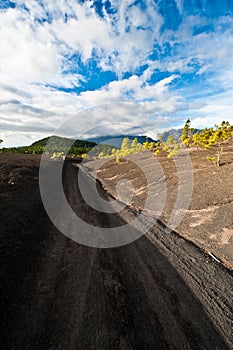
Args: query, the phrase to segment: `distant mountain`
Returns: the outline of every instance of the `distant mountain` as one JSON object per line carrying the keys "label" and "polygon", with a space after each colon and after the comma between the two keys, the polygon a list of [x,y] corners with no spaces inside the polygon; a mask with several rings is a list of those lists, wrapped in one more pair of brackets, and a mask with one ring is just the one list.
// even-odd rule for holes
{"label": "distant mountain", "polygon": [[90,141],[98,144],[102,144],[111,145],[117,148],[121,148],[121,144],[124,138],[128,137],[131,141],[135,139],[136,137],[138,140],[138,142],[142,144],[147,140],[150,142],[156,141],[152,139],[152,138],[144,136],[130,135],[117,135],[113,136],[103,136],[87,139]]}
{"label": "distant mountain", "polygon": [[177,141],[178,141],[182,134],[183,130],[184,129],[171,129],[167,131],[166,131],[161,134],[162,136],[162,140],[165,142],[169,136],[171,136]]}
{"label": "distant mountain", "polygon": [[[181,129],[171,129],[162,133],[161,136],[162,134],[162,140],[165,142],[169,136],[171,136],[177,141],[179,140],[182,134],[183,130],[183,128]],[[194,129],[193,134],[194,134],[199,131],[202,131],[199,129]]]}

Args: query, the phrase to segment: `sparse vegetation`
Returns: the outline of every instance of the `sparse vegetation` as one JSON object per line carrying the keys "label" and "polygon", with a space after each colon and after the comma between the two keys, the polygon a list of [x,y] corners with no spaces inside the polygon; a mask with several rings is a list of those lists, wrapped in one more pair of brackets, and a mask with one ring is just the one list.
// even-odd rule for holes
{"label": "sparse vegetation", "polygon": [[223,151],[224,145],[230,142],[233,138],[233,126],[231,126],[229,122],[222,121],[221,125],[215,125],[215,127],[213,131],[209,140],[209,145],[210,147],[215,146],[217,146],[216,157],[216,166],[220,166],[221,159]]}
{"label": "sparse vegetation", "polygon": [[145,146],[139,143],[136,137],[132,142],[128,137],[125,137],[122,142],[120,150],[114,147],[110,148],[105,148],[104,153],[103,150],[98,154],[99,159],[100,158],[113,158],[115,157],[117,162],[120,162],[121,158],[122,157],[126,157],[130,155],[131,154],[135,154],[145,150]]}
{"label": "sparse vegetation", "polygon": [[179,149],[180,147],[176,140],[170,135],[164,144],[163,142],[162,145],[162,150],[166,152],[167,152],[168,159],[178,155],[179,153]]}
{"label": "sparse vegetation", "polygon": [[[140,138],[141,142],[139,142],[137,136],[133,139],[128,137],[124,138],[120,148],[107,144],[97,144],[93,142],[81,140],[75,140],[54,136],[40,140],[29,146],[21,147],[4,148],[0,149],[0,153],[13,153],[36,154],[41,154],[45,151],[53,159],[63,158],[66,153],[74,158],[77,156],[92,159],[101,158],[115,158],[118,163],[122,158],[148,150],[152,152],[157,157],[162,153],[166,152],[168,159],[179,155],[181,146],[191,147],[195,146],[197,149],[201,148],[206,150],[215,149],[216,153],[215,157],[209,155],[205,158],[220,167],[224,146],[233,140],[233,127],[228,121],[224,121],[219,125],[201,130],[192,128],[190,119],[187,119],[183,128],[178,130],[177,134],[173,128],[172,133],[166,132],[162,134],[158,135],[158,140],[156,141],[144,136]],[[0,145],[3,141],[0,138]],[[177,135],[181,135],[178,139]]]}
{"label": "sparse vegetation", "polygon": [[55,160],[60,159],[65,160],[65,156],[63,152],[55,152],[51,155],[51,159]]}
{"label": "sparse vegetation", "polygon": [[104,155],[100,152],[99,156],[100,158],[105,157],[116,157],[116,161],[119,162],[121,158],[147,150],[153,151],[154,156],[159,156],[161,152],[166,152],[168,159],[179,155],[182,145],[188,147],[196,146],[198,148],[196,149],[203,148],[207,150],[212,148],[216,148],[216,157],[211,157],[209,156],[205,158],[220,167],[224,146],[225,145],[233,140],[233,126],[228,122],[223,121],[220,125],[216,125],[211,128],[206,128],[203,130],[199,130],[192,128],[190,118],[185,123],[182,133],[179,140],[167,133],[167,136],[164,142],[164,134],[158,135],[159,139],[158,141],[148,141],[148,139],[141,145],[136,138],[131,142],[127,137],[123,139],[121,148],[112,150]]}
{"label": "sparse vegetation", "polygon": [[214,157],[207,157],[207,160],[211,161],[218,166],[222,165],[221,164],[221,160],[223,152],[224,146],[225,145],[232,141],[233,137],[233,126],[227,121],[228,122],[223,121],[220,125],[215,124],[214,128],[205,128],[202,132],[198,132],[192,136],[192,140],[193,144],[197,146],[197,149],[201,147],[207,150],[208,150],[214,147],[216,150],[216,156]]}
{"label": "sparse vegetation", "polygon": [[161,151],[166,151],[169,158],[170,158],[179,154],[179,145],[175,139],[171,135],[164,144],[161,140],[155,141],[149,141],[147,137],[146,140],[143,144],[139,143],[137,137],[131,141],[127,136],[123,139],[120,150],[115,148],[110,150],[106,150],[106,152],[101,151],[98,155],[99,158],[115,158],[117,163],[121,162],[121,158],[127,157],[132,154],[136,154],[147,150],[152,151],[155,156],[159,155]]}
{"label": "sparse vegetation", "polygon": [[188,146],[186,147],[196,146],[197,149],[202,148],[206,150],[215,149],[216,153],[215,157],[207,156],[206,159],[214,163],[215,165],[220,166],[223,152],[224,146],[233,140],[233,126],[228,122],[223,121],[220,125],[216,124],[214,127],[206,128],[202,130],[196,130],[191,127],[191,121],[188,119],[185,124],[183,130],[180,140],[182,141],[182,144]]}

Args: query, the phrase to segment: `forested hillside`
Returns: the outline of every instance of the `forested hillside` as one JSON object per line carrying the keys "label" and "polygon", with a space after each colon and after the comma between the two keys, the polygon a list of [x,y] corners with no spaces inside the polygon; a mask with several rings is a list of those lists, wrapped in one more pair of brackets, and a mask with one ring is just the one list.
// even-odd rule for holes
{"label": "forested hillside", "polygon": [[41,154],[44,152],[47,142],[49,141],[46,151],[50,154],[58,152],[65,153],[68,147],[69,149],[68,154],[81,155],[90,151],[96,144],[96,143],[88,141],[80,140],[75,140],[67,138],[55,136],[51,136],[40,140],[33,143],[32,145],[28,146],[21,147],[3,148],[0,151],[2,153],[20,153],[37,154]]}

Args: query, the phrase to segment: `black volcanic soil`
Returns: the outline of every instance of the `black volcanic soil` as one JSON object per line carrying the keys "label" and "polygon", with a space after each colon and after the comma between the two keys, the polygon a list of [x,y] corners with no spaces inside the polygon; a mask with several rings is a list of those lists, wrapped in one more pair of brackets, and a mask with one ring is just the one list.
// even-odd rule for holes
{"label": "black volcanic soil", "polygon": [[[233,319],[232,300],[233,277],[231,272],[191,243],[174,233],[166,235],[162,223],[158,223],[147,235],[126,246],[112,249],[99,249],[87,247],[74,242],[57,231],[48,218],[41,201],[38,183],[38,174],[40,159],[37,155],[0,155],[0,198],[1,216],[0,225],[1,241],[0,245],[1,261],[1,343],[1,348],[5,350],[70,350],[97,349],[101,350],[186,349],[231,349],[233,345],[231,328]],[[135,212],[125,211],[122,218],[115,215],[113,223],[108,215],[103,215],[87,206],[81,197],[77,183],[77,168],[69,160],[64,167],[64,189],[71,206],[76,209],[77,215],[82,212],[97,224],[111,225],[125,221],[130,221]],[[101,196],[107,200],[107,196],[98,185]],[[53,166],[54,163],[48,162],[47,166]]]}
{"label": "black volcanic soil", "polygon": [[[207,252],[213,254],[227,266],[233,269],[233,188],[232,184],[233,178],[233,145],[227,145],[224,149],[221,166],[217,167],[205,158],[208,156],[212,157],[216,154],[214,150],[198,150],[192,149],[189,151],[191,163],[185,165],[186,160],[184,156],[184,167],[180,170],[184,173],[187,172],[187,176],[193,175],[193,188],[190,189],[189,177],[187,180],[187,191],[191,193],[191,199],[187,208],[185,208],[185,214],[183,219],[175,229],[178,233],[195,243]],[[179,170],[174,159],[168,159],[165,155],[155,158],[160,165],[161,169],[156,171],[156,165],[153,165],[153,156],[150,152],[146,155],[142,154],[123,159],[118,163],[113,160],[100,160],[93,162],[86,162],[85,166],[92,172],[97,169],[97,177],[103,185],[104,189],[115,197],[125,201],[117,192],[117,185],[119,181],[126,180],[130,180],[133,188],[133,198],[126,202],[130,207],[143,210],[148,194],[148,185],[144,173],[151,173],[152,181],[159,182],[155,192],[162,192],[162,187],[165,186],[167,191],[164,205],[159,217],[165,224],[169,224],[169,220],[173,211],[177,198],[179,187]],[[149,214],[153,215],[153,211],[149,209]],[[161,171],[164,174],[161,182]],[[186,184],[186,180],[184,175],[184,187]],[[181,160],[182,164],[182,156],[179,156]],[[189,171],[191,165],[191,174]]]}

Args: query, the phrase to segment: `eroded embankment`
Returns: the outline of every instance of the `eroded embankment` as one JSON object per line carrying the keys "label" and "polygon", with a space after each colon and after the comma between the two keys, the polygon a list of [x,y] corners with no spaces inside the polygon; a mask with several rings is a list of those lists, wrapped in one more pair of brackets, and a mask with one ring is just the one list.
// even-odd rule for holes
{"label": "eroded embankment", "polygon": [[[232,331],[233,309],[232,301],[233,295],[232,287],[233,283],[232,271],[227,268],[220,263],[212,256],[206,253],[197,245],[190,240],[185,239],[179,234],[173,231],[169,233],[166,231],[166,227],[160,220],[156,220],[148,213],[143,214],[132,206],[131,210],[131,214],[127,211],[125,213],[125,220],[129,221],[132,220],[131,216],[136,216],[140,213],[144,226],[150,228],[146,236],[158,250],[164,254],[169,261],[171,265],[182,277],[194,294],[200,301],[204,309],[227,340],[232,346]],[[108,168],[102,166],[102,170],[97,173],[100,180],[106,179],[106,172],[111,180],[122,179],[127,175],[127,178],[131,177],[134,182],[139,181],[135,177],[133,180],[133,170],[128,168],[123,164],[122,169],[127,169],[127,172],[113,175],[110,175]],[[93,173],[94,165],[96,170],[99,165],[98,162],[87,163],[84,169],[91,168]],[[112,191],[114,185],[109,186],[107,179],[104,183],[105,189],[117,196],[116,192]]]}
{"label": "eroded embankment", "polygon": [[[217,167],[206,161],[206,152],[194,151],[187,157],[180,156],[176,159],[169,159],[165,157],[154,158],[150,153],[146,154],[135,155],[128,159],[123,159],[118,163],[113,160],[101,160],[86,162],[85,166],[90,172],[94,172],[106,191],[135,209],[140,210],[144,209],[149,215],[160,218],[163,223],[174,229],[182,236],[193,242],[229,268],[233,269],[233,189],[232,184],[233,162],[231,162],[232,152],[225,159],[225,165]],[[132,188],[132,193],[128,190],[125,181],[129,181]]]}

